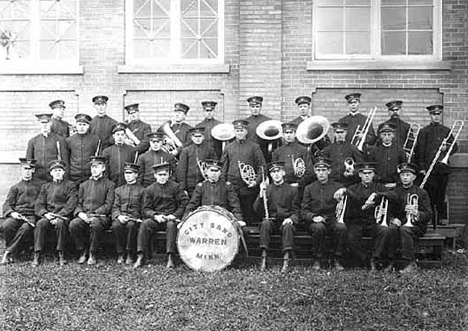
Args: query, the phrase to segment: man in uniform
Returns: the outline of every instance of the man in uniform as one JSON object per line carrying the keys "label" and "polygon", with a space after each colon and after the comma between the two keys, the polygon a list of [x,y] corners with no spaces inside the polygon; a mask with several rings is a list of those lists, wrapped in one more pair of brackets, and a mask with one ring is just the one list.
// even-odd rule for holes
{"label": "man in uniform", "polygon": [[3,206],[3,214],[5,221],[1,226],[4,236],[6,249],[0,264],[6,264],[12,261],[10,256],[18,253],[23,243],[32,238],[36,219],[34,212],[34,206],[41,187],[42,182],[34,178],[34,174],[36,159],[20,158],[20,166],[21,180],[10,188],[7,197]]}
{"label": "man in uniform", "polygon": [[170,164],[171,168],[171,172],[176,169],[176,161],[173,155],[163,150],[162,149],[163,142],[166,137],[164,133],[160,132],[157,132],[148,134],[148,138],[150,145],[150,149],[145,153],[138,158],[139,172],[137,181],[145,187],[147,187],[155,182],[153,166],[160,163],[166,162]]}
{"label": "man in uniform", "polygon": [[253,207],[253,203],[258,193],[258,185],[261,180],[261,175],[262,167],[265,167],[265,160],[259,146],[255,143],[246,139],[247,133],[248,122],[244,120],[234,120],[233,125],[235,130],[236,140],[227,145],[222,155],[223,168],[222,175],[223,179],[232,183],[240,200],[241,208],[244,220],[247,224],[251,224],[257,221]]}
{"label": "man in uniform", "polygon": [[182,189],[186,190],[190,196],[198,183],[204,180],[206,176],[204,173],[204,164],[206,159],[216,159],[216,154],[212,147],[208,145],[204,142],[206,134],[204,127],[197,127],[189,129],[189,134],[191,137],[192,143],[182,149],[177,167],[177,180],[181,185]]}
{"label": "man in uniform", "polygon": [[107,175],[115,184],[117,188],[125,183],[123,172],[124,164],[130,162],[134,162],[135,156],[135,148],[124,143],[126,137],[125,133],[127,129],[127,125],[124,123],[119,123],[114,126],[112,131],[113,135],[114,145],[108,147],[103,151],[102,156],[106,157],[108,164],[108,168]]}
{"label": "man in uniform", "polygon": [[149,144],[147,136],[152,131],[150,125],[140,120],[139,104],[137,103],[135,104],[131,104],[124,107],[128,114],[128,118],[127,123],[128,127],[126,131],[128,137],[136,148],[136,151],[141,154],[147,151],[149,147]]}
{"label": "man in uniform", "polygon": [[[440,161],[444,157],[454,140],[453,136],[448,137],[451,129],[442,124],[443,105],[432,105],[426,108],[430,113],[431,123],[420,131],[417,143],[417,148],[418,164],[421,174],[425,176],[439,148],[441,151]],[[447,213],[445,201],[446,190],[450,171],[450,167],[440,162],[436,162],[434,167],[431,172],[425,187],[430,198],[433,215],[437,218],[435,222],[444,225],[448,224]],[[456,142],[450,154],[456,153],[458,149]],[[448,136],[447,144],[443,145],[442,143]]]}
{"label": "man in uniform", "polygon": [[[87,261],[88,266],[96,264],[96,254],[104,231],[109,227],[110,221],[109,215],[114,201],[114,196],[115,184],[103,175],[106,168],[106,161],[105,157],[99,156],[90,156],[91,178],[79,186],[78,195],[78,205],[74,212],[75,217],[69,225],[70,233],[74,240],[77,251],[80,252],[79,264],[83,264]],[[89,250],[89,258],[87,259]]]}
{"label": "man in uniform", "polygon": [[[283,264],[281,272],[287,272],[289,265],[289,258],[294,246],[294,240],[295,226],[299,223],[300,217],[300,209],[297,188],[289,184],[284,181],[285,173],[283,162],[271,162],[267,167],[273,182],[272,184],[266,186],[266,182],[262,182],[259,196],[255,199],[254,208],[260,215],[263,210],[264,217],[260,227],[260,244],[262,260],[260,268],[263,272],[266,268],[267,262],[267,253],[270,245],[270,238],[273,233],[281,233],[282,237],[283,260]],[[265,213],[268,212],[268,217]]]}
{"label": "man in uniform", "polygon": [[35,178],[44,182],[49,181],[50,177],[47,167],[49,162],[58,158],[68,162],[69,156],[66,147],[65,139],[61,136],[52,132],[51,131],[51,118],[52,114],[37,114],[36,116],[38,120],[40,129],[40,134],[37,135],[29,140],[26,153],[26,158],[37,159],[35,174]]}
{"label": "man in uniform", "polygon": [[[188,105],[181,103],[174,103],[174,115],[173,120],[169,121],[169,127],[172,131],[179,141],[181,145],[180,146],[176,145],[177,149],[172,152],[173,156],[179,155],[183,147],[190,143],[190,137],[188,131],[192,128],[185,121],[187,114],[190,108]],[[158,132],[163,132],[167,135],[167,132],[164,132],[164,127],[167,123],[165,123],[159,127]]]}
{"label": "man in uniform", "polygon": [[101,141],[100,152],[113,144],[112,137],[112,131],[113,127],[117,124],[117,121],[106,114],[107,108],[108,96],[99,95],[92,98],[92,101],[97,114],[92,120],[90,124],[90,130],[91,134],[98,136]]}
{"label": "man in uniform", "polygon": [[299,111],[299,116],[292,120],[290,123],[296,124],[297,126],[305,120],[309,118],[310,116],[310,107],[312,99],[308,96],[300,96],[295,99],[295,102],[298,107]]}
{"label": "man in uniform", "polygon": [[410,128],[410,124],[400,119],[400,113],[402,106],[403,101],[399,100],[392,100],[394,101],[387,102],[386,106],[391,117],[386,121],[378,125],[378,132],[380,132],[382,127],[386,124],[392,124],[395,128],[395,134],[394,143],[399,147],[403,148],[408,132]]}
{"label": "man in uniform", "polygon": [[427,222],[431,219],[432,215],[429,197],[426,191],[413,184],[417,174],[417,166],[413,164],[403,164],[399,165],[401,184],[392,192],[397,199],[394,209],[392,208],[391,212],[394,217],[391,217],[389,231],[389,257],[391,262],[385,271],[390,271],[394,269],[393,261],[396,257],[397,248],[400,245],[401,257],[405,262],[405,267],[399,272],[404,273],[409,273],[415,270],[416,266],[415,260],[414,249],[415,242],[417,238],[423,236],[427,229]]}
{"label": "man in uniform", "polygon": [[[359,110],[361,94],[359,93],[352,93],[345,96],[348,106],[349,114],[341,118],[339,122],[348,124],[348,130],[346,136],[346,142],[351,142],[355,134],[357,127],[359,126],[361,131],[367,119],[367,116],[360,114]],[[370,145],[374,145],[377,139],[371,122],[370,125],[369,130],[365,138],[365,144]]]}
{"label": "man in uniform", "polygon": [[211,132],[212,128],[217,125],[222,123],[214,118],[214,114],[216,110],[217,102],[213,101],[203,101],[201,103],[202,107],[205,112],[205,118],[202,122],[198,123],[195,127],[205,127],[205,143],[213,148],[217,154],[217,158],[220,158],[222,153],[222,144],[220,141],[216,140],[212,137]]}
{"label": "man in uniform", "polygon": [[68,138],[70,135],[70,124],[66,121],[63,120],[64,112],[66,108],[64,100],[54,100],[49,105],[53,113],[51,123],[52,121],[51,128],[51,132],[63,137],[64,138]]}
{"label": "man in uniform", "polygon": [[35,214],[40,218],[36,225],[34,232],[34,255],[33,266],[38,267],[40,260],[40,255],[43,250],[48,231],[51,227],[55,229],[57,240],[56,248],[59,258],[59,265],[62,266],[66,264],[64,253],[68,231],[68,224],[77,205],[77,190],[74,183],[65,179],[66,167],[65,163],[60,160],[54,160],[49,163],[49,169],[52,180],[42,185],[35,207]]}
{"label": "man in uniform", "polygon": [[143,212],[145,219],[141,225],[138,234],[137,245],[138,257],[133,267],[136,268],[140,267],[145,263],[145,258],[149,258],[149,244],[153,234],[157,231],[166,230],[166,252],[168,257],[167,268],[174,268],[174,255],[176,252],[177,223],[181,220],[188,201],[188,196],[178,183],[170,179],[170,165],[167,163],[160,163],[153,166],[156,182],[145,189],[145,194],[143,206]]}
{"label": "man in uniform", "polygon": [[78,185],[91,177],[91,171],[89,165],[89,158],[95,155],[99,142],[99,137],[88,132],[89,126],[90,128],[91,117],[86,114],[80,113],[75,115],[76,126],[77,134],[74,135],[66,139],[66,145],[69,156],[69,165],[70,169],[69,174],[69,179]]}
{"label": "man in uniform", "polygon": [[305,187],[301,208],[301,215],[312,238],[312,253],[315,260],[313,266],[313,270],[319,271],[321,267],[320,260],[323,256],[325,251],[325,234],[329,234],[332,237],[333,243],[334,265],[335,269],[340,271],[344,269],[340,260],[343,254],[346,240],[346,225],[338,221],[336,215],[336,210],[337,202],[334,195],[344,185],[328,179],[331,173],[331,160],[321,157],[314,159],[314,170],[318,180]]}
{"label": "man in uniform", "polygon": [[112,210],[112,224],[111,228],[115,238],[116,246],[118,257],[117,263],[121,265],[124,261],[124,254],[126,254],[125,264],[129,265],[133,263],[137,248],[137,238],[139,225],[143,219],[142,212],[143,208],[144,188],[141,184],[137,183],[137,178],[139,167],[137,164],[129,163],[125,163],[123,172],[126,183],[115,190],[115,198]]}

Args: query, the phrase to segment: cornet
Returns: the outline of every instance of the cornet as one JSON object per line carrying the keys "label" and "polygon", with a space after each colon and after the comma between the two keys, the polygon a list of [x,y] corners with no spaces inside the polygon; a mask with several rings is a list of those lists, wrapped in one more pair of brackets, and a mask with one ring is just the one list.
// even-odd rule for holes
{"label": "cornet", "polygon": [[336,205],[336,209],[335,213],[336,217],[338,223],[344,223],[344,218],[346,210],[347,204],[347,196],[343,196],[345,197],[341,199],[341,201]]}
{"label": "cornet", "polygon": [[295,160],[293,155],[291,155],[291,158],[295,176],[299,177],[297,178],[302,178],[305,173],[306,168],[305,165],[305,161],[301,158],[296,158]]}
{"label": "cornet", "polygon": [[354,134],[351,140],[351,143],[356,146],[357,146],[358,150],[362,152],[367,135],[369,131],[372,126],[372,122],[378,107],[374,107],[369,113],[364,124],[362,128],[358,125]]}
{"label": "cornet", "polygon": [[388,199],[384,198],[382,198],[380,205],[375,208],[374,215],[377,224],[382,225],[380,226],[388,227],[387,221],[388,209]]}
{"label": "cornet", "polygon": [[[412,208],[417,208],[418,206],[418,195],[416,194],[408,194],[407,197],[407,206],[409,206]],[[406,222],[403,226],[409,227],[413,227],[413,222],[417,220],[418,216],[411,213],[411,211],[407,211],[406,214]]]}

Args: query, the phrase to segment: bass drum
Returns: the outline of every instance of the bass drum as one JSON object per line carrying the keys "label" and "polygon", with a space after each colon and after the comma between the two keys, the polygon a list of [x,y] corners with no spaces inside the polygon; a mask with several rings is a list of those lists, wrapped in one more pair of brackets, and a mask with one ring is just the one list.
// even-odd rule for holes
{"label": "bass drum", "polygon": [[239,241],[239,236],[237,223],[233,214],[221,207],[217,206],[202,206],[188,215],[186,219],[180,224],[177,239],[178,252],[182,260],[193,270],[207,272],[212,272],[224,269],[232,262],[238,251]]}

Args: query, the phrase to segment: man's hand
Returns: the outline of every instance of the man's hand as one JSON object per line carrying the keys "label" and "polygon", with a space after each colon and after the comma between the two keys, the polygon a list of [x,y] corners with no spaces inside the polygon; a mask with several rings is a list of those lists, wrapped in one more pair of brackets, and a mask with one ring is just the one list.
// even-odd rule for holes
{"label": "man's hand", "polygon": [[178,149],[175,149],[170,152],[174,157],[178,155],[179,152]]}
{"label": "man's hand", "polygon": [[254,180],[250,182],[249,181],[248,187],[251,188],[256,186],[257,184],[255,180]]}
{"label": "man's hand", "polygon": [[48,213],[44,214],[44,217],[50,221],[55,218],[49,211]]}
{"label": "man's hand", "polygon": [[165,221],[164,215],[155,215],[154,217],[155,221],[157,221],[159,223],[164,223]]}
{"label": "man's hand", "polygon": [[375,204],[375,201],[374,201],[377,195],[374,191],[368,198],[364,204],[361,209],[364,210],[365,210],[371,207]]}
{"label": "man's hand", "polygon": [[313,218],[313,222],[318,223],[325,222],[325,218],[321,216],[314,216]]}
{"label": "man's hand", "polygon": [[17,212],[13,212],[10,214],[12,218],[20,220],[18,219],[21,219],[21,217],[19,213]]}
{"label": "man's hand", "polygon": [[343,197],[344,193],[346,192],[346,188],[341,188],[339,189],[335,192],[333,197],[334,197],[335,200],[340,201]]}
{"label": "man's hand", "polygon": [[386,183],[384,186],[389,189],[395,188],[397,185],[397,183]]}
{"label": "man's hand", "polygon": [[284,226],[289,224],[293,224],[293,223],[292,219],[288,218],[287,218],[283,220],[282,225]]}
{"label": "man's hand", "polygon": [[245,225],[247,224],[243,221],[237,221],[238,225],[241,227],[247,226]]}
{"label": "man's hand", "polygon": [[413,216],[418,216],[419,214],[418,206],[416,205],[407,204],[405,207],[405,212],[406,212]]}
{"label": "man's hand", "polygon": [[57,220],[57,218],[54,218],[50,219],[50,224],[54,226],[56,226],[58,218]]}
{"label": "man's hand", "polygon": [[423,176],[426,175],[426,170],[420,170],[419,173],[423,175]]}
{"label": "man's hand", "polygon": [[124,224],[128,222],[129,218],[129,217],[124,215],[120,215],[116,218],[120,221],[120,223]]}
{"label": "man's hand", "polygon": [[80,212],[79,214],[78,212],[78,217],[87,223],[90,223],[90,220],[86,213],[82,212]]}
{"label": "man's hand", "polygon": [[169,214],[171,215],[164,216],[165,221],[175,221],[176,219],[176,218],[173,214]]}
{"label": "man's hand", "polygon": [[399,227],[402,225],[402,221],[397,218],[395,218],[391,220],[390,223]]}

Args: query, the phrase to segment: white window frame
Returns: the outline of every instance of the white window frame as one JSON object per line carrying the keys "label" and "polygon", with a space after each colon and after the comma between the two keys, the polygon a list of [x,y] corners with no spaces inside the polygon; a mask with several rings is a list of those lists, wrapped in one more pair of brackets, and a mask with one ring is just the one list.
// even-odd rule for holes
{"label": "white window frame", "polygon": [[352,60],[360,61],[364,60],[369,61],[375,61],[410,62],[442,61],[442,0],[433,0],[433,36],[434,46],[432,55],[381,55],[381,0],[370,0],[371,9],[370,26],[371,24],[370,36],[371,40],[370,45],[370,54],[318,55],[316,51],[317,49],[317,28],[316,24],[317,20],[318,2],[314,0],[313,7],[313,16],[312,31],[313,35],[312,52],[313,61],[319,62],[322,61],[333,61]]}
{"label": "white window frame", "polygon": [[224,0],[218,0],[218,57],[214,59],[182,59],[179,51],[180,47],[180,0],[171,0],[171,16],[170,20],[171,30],[171,50],[169,56],[166,58],[134,58],[133,55],[134,51],[133,38],[134,28],[133,24],[134,0],[126,0],[125,7],[125,21],[126,25],[125,32],[126,39],[125,46],[125,51],[126,65],[160,65],[183,64],[220,64],[224,63],[224,34],[225,30],[224,25]]}

